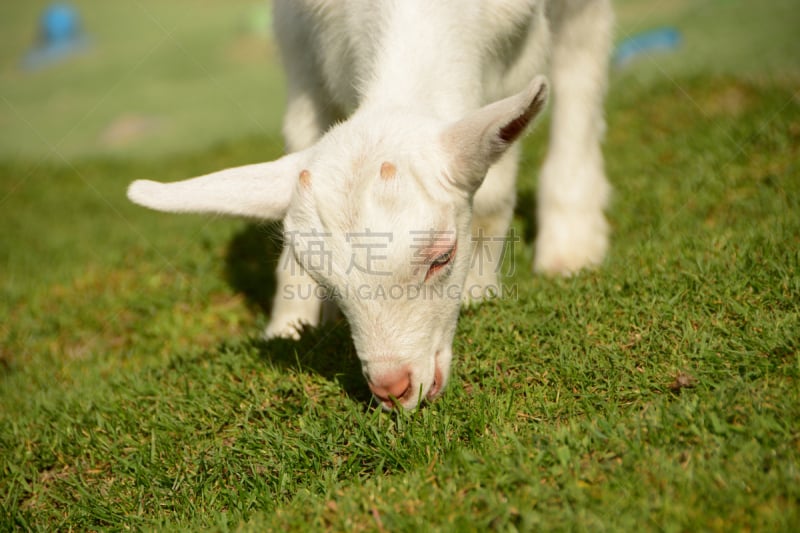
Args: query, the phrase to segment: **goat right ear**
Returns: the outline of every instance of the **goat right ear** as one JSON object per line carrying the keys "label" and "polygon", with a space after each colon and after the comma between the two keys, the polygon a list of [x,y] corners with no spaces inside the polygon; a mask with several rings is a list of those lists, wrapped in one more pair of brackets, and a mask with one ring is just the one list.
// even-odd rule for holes
{"label": "goat right ear", "polygon": [[284,218],[291,200],[294,188],[303,166],[308,159],[305,152],[297,152],[283,157],[275,161],[231,168],[210,174],[178,182],[164,183],[147,180],[136,180],[128,187],[127,196],[132,202],[159,211],[181,213],[212,213],[225,215],[249,217],[268,220],[279,220]]}
{"label": "goat right ear", "polygon": [[453,184],[472,195],[481,184],[490,166],[518,139],[523,135],[529,125],[542,109],[547,99],[547,83],[544,76],[537,76],[524,90],[515,95],[480,108],[448,127],[443,133],[442,142],[451,159],[450,178]]}

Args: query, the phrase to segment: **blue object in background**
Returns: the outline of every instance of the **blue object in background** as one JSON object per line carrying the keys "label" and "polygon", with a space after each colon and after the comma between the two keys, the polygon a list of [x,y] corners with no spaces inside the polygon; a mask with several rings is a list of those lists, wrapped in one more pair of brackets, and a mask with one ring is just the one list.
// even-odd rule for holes
{"label": "blue object in background", "polygon": [[638,34],[624,40],[618,45],[614,55],[613,62],[615,66],[622,67],[626,65],[639,55],[655,51],[670,51],[679,47],[682,39],[680,32],[676,28],[667,27]]}
{"label": "blue object in background", "polygon": [[22,62],[22,67],[28,70],[38,69],[55,63],[88,48],[89,42],[83,31],[79,15],[76,9],[69,5],[56,3],[47,7],[40,18],[39,25],[39,41],[36,47],[25,55]]}

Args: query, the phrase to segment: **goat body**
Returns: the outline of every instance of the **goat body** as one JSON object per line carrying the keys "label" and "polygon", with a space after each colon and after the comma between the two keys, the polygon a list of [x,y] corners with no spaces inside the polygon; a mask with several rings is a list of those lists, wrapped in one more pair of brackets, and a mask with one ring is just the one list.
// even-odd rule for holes
{"label": "goat body", "polygon": [[603,212],[609,192],[599,144],[604,127],[602,110],[613,17],[609,0],[350,0],[274,0],[274,22],[288,81],[288,100],[283,129],[289,155],[271,162],[239,167],[168,185],[140,179],[129,186],[128,197],[141,205],[168,212],[210,212],[284,221],[285,242],[277,274],[278,288],[266,336],[298,338],[303,327],[318,325],[322,303],[331,297],[349,320],[354,343],[370,388],[386,409],[398,405],[409,408],[441,394],[450,374],[453,338],[461,301],[476,301],[502,292],[497,277],[514,205],[519,146],[516,142],[545,104],[549,85],[540,73],[549,71],[554,98],[549,149],[540,176],[538,191],[538,233],[533,268],[544,273],[571,273],[600,262],[606,251],[608,231]]}

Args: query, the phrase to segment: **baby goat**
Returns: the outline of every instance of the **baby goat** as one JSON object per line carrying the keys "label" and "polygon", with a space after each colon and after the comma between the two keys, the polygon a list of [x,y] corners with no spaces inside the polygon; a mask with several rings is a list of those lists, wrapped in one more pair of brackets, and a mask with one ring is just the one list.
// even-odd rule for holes
{"label": "baby goat", "polygon": [[288,77],[288,103],[284,123],[288,155],[275,161],[233,168],[185,181],[166,184],[144,180],[132,182],[127,194],[133,202],[159,211],[215,213],[283,221],[285,242],[277,275],[278,287],[266,336],[298,338],[303,327],[318,325],[322,301],[331,297],[349,320],[355,345],[369,388],[385,408],[413,408],[423,399],[431,400],[442,393],[449,377],[454,333],[461,303],[499,293],[497,273],[514,206],[519,145],[514,143],[544,106],[548,90],[545,78],[536,74],[549,69],[554,94],[551,137],[538,188],[538,232],[533,269],[544,273],[567,274],[601,262],[606,251],[608,230],[603,212],[609,192],[599,144],[604,127],[602,112],[613,16],[609,0],[274,0],[275,29]]}

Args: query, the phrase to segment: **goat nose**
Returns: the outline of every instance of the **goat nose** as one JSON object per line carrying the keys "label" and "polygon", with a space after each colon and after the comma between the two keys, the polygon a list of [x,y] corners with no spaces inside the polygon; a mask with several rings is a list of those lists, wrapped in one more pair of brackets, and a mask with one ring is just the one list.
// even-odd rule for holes
{"label": "goat nose", "polygon": [[405,370],[400,372],[380,376],[380,378],[373,379],[369,379],[369,387],[373,394],[388,407],[393,407],[393,399],[402,400],[409,392],[411,388],[411,383],[409,371]]}

